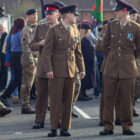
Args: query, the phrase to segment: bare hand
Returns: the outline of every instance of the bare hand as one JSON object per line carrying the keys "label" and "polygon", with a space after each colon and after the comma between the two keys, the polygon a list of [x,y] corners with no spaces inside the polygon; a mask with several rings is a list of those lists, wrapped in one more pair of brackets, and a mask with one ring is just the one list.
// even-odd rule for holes
{"label": "bare hand", "polygon": [[53,79],[54,78],[54,74],[51,70],[50,72],[47,72],[47,76],[49,79]]}
{"label": "bare hand", "polygon": [[40,46],[44,46],[45,44],[45,40],[41,40],[40,42]]}
{"label": "bare hand", "polygon": [[80,79],[82,80],[85,76],[85,72],[80,72]]}

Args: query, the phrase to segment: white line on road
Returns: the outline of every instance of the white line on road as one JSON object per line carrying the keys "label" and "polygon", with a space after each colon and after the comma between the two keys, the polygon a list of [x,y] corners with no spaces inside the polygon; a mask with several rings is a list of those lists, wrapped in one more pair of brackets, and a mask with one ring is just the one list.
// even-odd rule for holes
{"label": "white line on road", "polygon": [[82,116],[86,119],[93,119],[91,117],[79,108],[77,106],[73,106],[74,109]]}
{"label": "white line on road", "polygon": [[16,132],[13,134],[20,135],[24,133],[21,132]]}

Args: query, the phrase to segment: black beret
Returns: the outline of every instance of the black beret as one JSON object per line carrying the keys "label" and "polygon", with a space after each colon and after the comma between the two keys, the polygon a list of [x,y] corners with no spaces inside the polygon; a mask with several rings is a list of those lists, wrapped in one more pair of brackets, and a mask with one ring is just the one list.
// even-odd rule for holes
{"label": "black beret", "polygon": [[113,11],[117,11],[122,10],[126,8],[128,12],[129,11],[132,9],[132,6],[129,4],[125,2],[120,0],[116,0],[117,4],[113,9]]}
{"label": "black beret", "polygon": [[37,12],[37,10],[35,9],[29,9],[26,13],[26,15],[31,15]]}

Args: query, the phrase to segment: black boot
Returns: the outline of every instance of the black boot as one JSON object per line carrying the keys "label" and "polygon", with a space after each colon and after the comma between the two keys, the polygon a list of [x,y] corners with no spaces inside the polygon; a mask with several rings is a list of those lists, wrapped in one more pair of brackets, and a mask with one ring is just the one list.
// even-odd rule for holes
{"label": "black boot", "polygon": [[77,118],[79,117],[78,113],[77,115],[73,110],[72,113],[72,117]]}
{"label": "black boot", "polygon": [[4,117],[6,115],[12,112],[12,109],[8,108],[10,109],[6,108],[3,108],[0,112],[0,116]]}
{"label": "black boot", "polygon": [[33,129],[37,129],[44,128],[44,123],[39,122],[35,122],[34,127],[33,125]]}
{"label": "black boot", "polygon": [[112,135],[113,133],[113,131],[112,130],[104,129],[104,131],[100,131],[100,135]]}
{"label": "black boot", "polygon": [[60,131],[60,135],[63,136],[71,136],[71,135],[68,131],[67,129],[61,129]]}
{"label": "black boot", "polygon": [[88,97],[86,94],[86,93],[85,89],[83,89],[81,88],[78,99],[78,101],[88,101],[94,99],[92,97]]}
{"label": "black boot", "polygon": [[124,133],[122,134],[127,135],[135,135],[135,133],[131,130],[126,130],[122,132]]}
{"label": "black boot", "polygon": [[53,137],[57,136],[57,130],[55,129],[51,129],[51,132],[48,133],[48,137]]}
{"label": "black boot", "polygon": [[21,114],[35,114],[35,110],[34,110],[30,107],[22,107],[21,112]]}

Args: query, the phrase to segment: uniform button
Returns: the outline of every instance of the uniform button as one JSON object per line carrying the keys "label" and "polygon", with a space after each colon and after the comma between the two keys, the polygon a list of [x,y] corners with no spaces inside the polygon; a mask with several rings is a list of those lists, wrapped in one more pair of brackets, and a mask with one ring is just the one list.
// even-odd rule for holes
{"label": "uniform button", "polygon": [[122,36],[122,34],[119,35]]}
{"label": "uniform button", "polygon": [[120,39],[119,42],[120,43],[121,43]]}
{"label": "uniform button", "polygon": [[120,56],[122,54],[119,53],[118,55]]}

